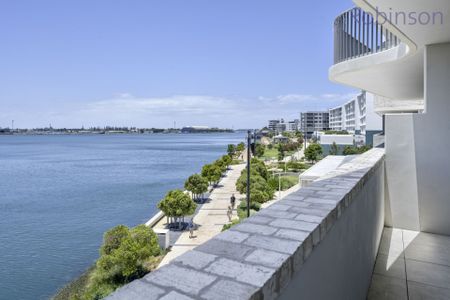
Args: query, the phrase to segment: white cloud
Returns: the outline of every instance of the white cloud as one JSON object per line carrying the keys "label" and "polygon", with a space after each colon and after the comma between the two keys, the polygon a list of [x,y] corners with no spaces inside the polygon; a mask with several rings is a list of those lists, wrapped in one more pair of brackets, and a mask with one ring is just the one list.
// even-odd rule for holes
{"label": "white cloud", "polygon": [[255,128],[264,126],[268,119],[279,118],[293,119],[299,117],[299,112],[306,110],[320,110],[332,107],[352,98],[355,94],[322,94],[318,96],[306,94],[289,94],[272,97],[263,96],[251,98],[237,97],[223,97],[203,95],[177,95],[166,97],[136,97],[129,93],[121,93],[108,99],[92,102],[82,105],[74,103],[68,108],[56,109],[52,112],[29,112],[27,117],[27,113],[21,112],[23,120],[29,120],[30,124],[23,122],[19,123],[23,127],[46,126],[49,122],[55,127],[104,126],[108,125],[121,126],[154,127],[171,127],[176,120],[178,126],[197,125],[204,125],[224,127],[245,128],[251,127]]}

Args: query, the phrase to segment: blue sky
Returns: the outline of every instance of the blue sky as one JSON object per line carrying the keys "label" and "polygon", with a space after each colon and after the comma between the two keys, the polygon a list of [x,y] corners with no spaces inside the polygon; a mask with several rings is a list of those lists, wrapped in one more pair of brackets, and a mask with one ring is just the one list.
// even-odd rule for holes
{"label": "blue sky", "polygon": [[295,118],[301,110],[327,108],[345,101],[355,90],[328,82],[328,69],[332,62],[333,47],[332,26],[335,16],[353,5],[351,0],[304,1],[300,0],[145,0],[115,0],[28,1],[17,0],[0,2],[0,127],[9,127],[13,118],[18,127],[43,127],[50,123],[55,127],[103,126],[108,125],[148,127],[169,127],[176,121],[178,125],[203,125],[238,128],[263,126],[268,118]]}

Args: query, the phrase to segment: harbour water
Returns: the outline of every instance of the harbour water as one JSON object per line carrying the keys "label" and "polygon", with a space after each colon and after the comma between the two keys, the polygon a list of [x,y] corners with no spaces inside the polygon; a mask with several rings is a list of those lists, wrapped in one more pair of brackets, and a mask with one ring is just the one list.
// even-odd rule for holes
{"label": "harbour water", "polygon": [[209,134],[101,135],[27,136],[0,136],[0,299],[48,299],[62,286],[79,275],[96,260],[104,231],[118,224],[133,226],[144,222],[155,213],[157,203],[169,189],[183,187],[184,180],[193,173],[200,171],[201,166],[216,159],[225,153],[227,144],[244,141],[244,135],[236,133]]}

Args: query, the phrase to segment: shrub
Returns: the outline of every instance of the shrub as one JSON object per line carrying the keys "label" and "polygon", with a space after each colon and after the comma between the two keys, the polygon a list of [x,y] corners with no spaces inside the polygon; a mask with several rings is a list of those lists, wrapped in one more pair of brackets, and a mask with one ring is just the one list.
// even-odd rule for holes
{"label": "shrub", "polygon": [[338,155],[339,151],[339,147],[337,146],[336,142],[333,142],[330,148],[329,153],[331,155]]}
{"label": "shrub", "polygon": [[258,157],[262,157],[264,155],[265,151],[265,146],[261,144],[257,144],[255,150],[255,155]]}
{"label": "shrub", "polygon": [[140,225],[130,230],[127,226],[119,225],[105,233],[103,244],[100,251],[101,255],[96,263],[95,270],[91,273],[87,290],[83,298],[86,299],[100,299],[105,297],[119,287],[135,279],[143,277],[149,270],[146,267],[146,261],[153,257],[161,254],[161,250],[158,244],[158,238],[151,228],[144,225]]}
{"label": "shrub", "polygon": [[348,131],[342,130],[344,131],[328,130],[324,132],[326,133],[324,134],[331,135],[345,135],[349,134]]}
{"label": "shrub", "polygon": [[314,162],[318,160],[322,154],[322,148],[319,144],[313,143],[314,144],[310,144],[306,149],[304,155],[305,153],[305,158],[310,161],[312,161]]}
{"label": "shrub", "polygon": [[118,249],[124,239],[129,237],[130,233],[129,232],[129,228],[124,225],[119,225],[105,232],[103,239],[103,243],[100,249],[100,254],[103,255],[107,255],[111,254],[112,251]]}
{"label": "shrub", "polygon": [[252,189],[250,192],[250,199],[251,203],[263,203],[269,200],[269,198],[268,194],[260,190],[256,189]]}
{"label": "shrub", "polygon": [[302,170],[307,168],[307,166],[303,163],[295,161],[290,161],[292,162],[288,162],[286,168],[292,170],[297,171]]}
{"label": "shrub", "polygon": [[[240,220],[247,218],[247,208],[246,201],[242,199],[241,203],[237,209],[237,213]],[[250,202],[250,216],[261,209],[261,207],[259,203],[256,203]]]}
{"label": "shrub", "polygon": [[[251,195],[255,193],[255,201],[262,203],[267,201],[273,198],[274,191],[267,181],[269,178],[269,173],[264,163],[257,159],[253,158],[251,161],[250,172],[251,170],[250,179]],[[242,172],[236,183],[236,189],[242,194],[246,194],[247,182],[247,169],[245,168]]]}
{"label": "shrub", "polygon": [[371,148],[372,147],[365,145],[360,147],[352,146],[345,146],[343,152],[344,155],[350,155],[361,154],[371,149]]}
{"label": "shrub", "polygon": [[273,176],[268,182],[271,187],[274,191],[278,191],[278,190],[280,186],[282,191],[286,190],[290,188],[298,183],[298,180],[296,176],[288,176],[282,177],[279,179],[278,180],[278,176]]}
{"label": "shrub", "polygon": [[240,219],[236,219],[232,220],[232,222],[228,224],[224,224],[222,230],[220,231],[224,231],[229,229],[233,226],[240,223]]}
{"label": "shrub", "polygon": [[[250,209],[255,211],[259,211],[261,208],[261,204],[259,203],[250,201]],[[240,204],[238,208],[246,211],[247,207],[247,203],[245,199],[242,199]]]}

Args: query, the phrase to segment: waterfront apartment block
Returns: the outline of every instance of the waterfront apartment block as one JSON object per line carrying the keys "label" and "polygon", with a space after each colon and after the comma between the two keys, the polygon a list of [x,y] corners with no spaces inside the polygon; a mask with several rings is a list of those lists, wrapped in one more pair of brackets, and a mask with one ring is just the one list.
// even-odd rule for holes
{"label": "waterfront apartment block", "polygon": [[[375,94],[374,109],[385,117],[385,148],[374,148],[365,153],[334,162],[334,166],[311,180],[307,185],[179,257],[171,263],[117,290],[108,299],[337,299],[400,299],[450,299],[450,161],[448,157],[450,122],[450,0],[352,0],[357,6],[337,16],[334,22],[334,62],[328,73],[332,81]],[[329,128],[327,112],[302,113],[301,123],[308,132]],[[305,46],[316,47],[312,42]],[[402,16],[410,20],[402,22]]]}
{"label": "waterfront apartment block", "polygon": [[329,112],[325,111],[310,111],[308,112],[302,112],[300,115],[300,130],[304,133],[307,138],[311,138],[314,134],[316,132],[320,131],[329,130]]}
{"label": "waterfront apartment block", "polygon": [[299,121],[300,123],[299,119],[296,119],[292,121],[288,121],[286,124],[286,131],[291,132],[298,131],[299,129]]}
{"label": "waterfront apartment block", "polygon": [[284,124],[284,120],[283,119],[279,120],[281,119],[275,120],[275,119],[273,120],[269,120],[268,122],[268,126],[267,128],[272,131],[276,132],[278,127],[279,129],[279,125],[282,121]]}
{"label": "waterfront apartment block", "polygon": [[290,121],[287,122],[283,119],[279,119],[277,120],[270,120],[269,119],[267,128],[272,131],[278,134],[280,134],[285,131],[289,132],[293,132],[299,130],[299,120],[297,119]]}
{"label": "waterfront apartment block", "polygon": [[330,130],[337,131],[346,131],[351,134],[362,135],[365,139],[365,144],[369,145],[373,145],[373,136],[382,132],[382,117],[374,111],[374,95],[363,91],[361,93],[345,103],[335,108],[329,109],[329,123]]}

